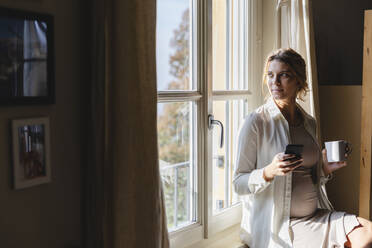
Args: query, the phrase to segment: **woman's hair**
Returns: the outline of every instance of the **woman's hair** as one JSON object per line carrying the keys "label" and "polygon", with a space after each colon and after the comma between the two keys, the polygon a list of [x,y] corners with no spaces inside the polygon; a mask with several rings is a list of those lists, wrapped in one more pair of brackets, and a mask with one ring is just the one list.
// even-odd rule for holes
{"label": "woman's hair", "polygon": [[267,57],[264,68],[263,77],[263,85],[267,85],[267,73],[269,66],[270,62],[276,60],[284,63],[289,66],[290,70],[294,75],[299,84],[299,88],[297,92],[297,98],[303,101],[303,97],[306,95],[309,90],[307,81],[306,70],[306,64],[303,58],[297,52],[290,48],[282,48],[273,52]]}

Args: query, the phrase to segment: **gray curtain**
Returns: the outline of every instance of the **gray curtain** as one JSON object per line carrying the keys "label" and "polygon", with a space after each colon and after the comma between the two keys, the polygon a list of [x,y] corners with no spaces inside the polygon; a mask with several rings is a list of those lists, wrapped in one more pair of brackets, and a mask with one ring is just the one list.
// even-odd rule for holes
{"label": "gray curtain", "polygon": [[156,10],[156,0],[94,0],[92,18],[92,66],[90,150],[88,154],[89,161],[85,169],[85,199],[84,203],[85,247],[92,247],[121,248],[128,247],[169,247],[168,235],[162,187],[158,165],[157,130],[157,104],[155,44]]}

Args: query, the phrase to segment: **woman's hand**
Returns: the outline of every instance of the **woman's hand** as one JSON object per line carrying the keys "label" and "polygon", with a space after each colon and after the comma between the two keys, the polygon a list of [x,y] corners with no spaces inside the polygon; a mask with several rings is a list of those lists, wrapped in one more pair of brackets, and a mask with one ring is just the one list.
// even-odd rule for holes
{"label": "woman's hand", "polygon": [[[322,151],[323,165],[323,169],[325,176],[326,176],[334,171],[335,171],[341,168],[346,166],[347,164],[347,162],[346,161],[336,162],[328,162],[326,149],[323,149]],[[347,158],[347,154],[345,154],[345,158]]]}
{"label": "woman's hand", "polygon": [[263,176],[266,181],[270,181],[274,179],[275,176],[281,176],[285,175],[289,172],[302,165],[303,159],[301,158],[297,158],[295,155],[291,154],[277,153],[274,157],[272,161],[269,165],[264,168]]}

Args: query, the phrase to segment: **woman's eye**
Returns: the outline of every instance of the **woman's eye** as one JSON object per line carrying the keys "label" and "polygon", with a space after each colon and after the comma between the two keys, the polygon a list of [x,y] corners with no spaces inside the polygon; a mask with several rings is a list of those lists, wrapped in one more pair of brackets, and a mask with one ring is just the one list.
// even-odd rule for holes
{"label": "woman's eye", "polygon": [[268,73],[267,75],[270,79],[271,77],[272,79],[273,75],[272,73]]}
{"label": "woman's eye", "polygon": [[289,76],[290,75],[286,73],[282,73],[281,76],[282,77],[288,78]]}

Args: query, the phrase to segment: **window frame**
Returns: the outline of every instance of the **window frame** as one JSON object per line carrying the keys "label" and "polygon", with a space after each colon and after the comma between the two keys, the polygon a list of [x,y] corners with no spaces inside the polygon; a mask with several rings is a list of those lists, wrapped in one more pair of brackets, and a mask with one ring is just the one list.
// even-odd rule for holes
{"label": "window frame", "polygon": [[[196,222],[173,231],[169,233],[170,245],[172,247],[185,247],[202,240],[204,237],[204,221],[203,201],[204,197],[203,172],[204,174],[203,166],[204,156],[203,152],[205,144],[203,137],[205,131],[203,127],[207,124],[204,123],[204,101],[203,101],[205,89],[204,87],[206,78],[204,71],[205,65],[205,58],[202,56],[203,52],[202,44],[205,44],[203,32],[205,14],[203,15],[206,5],[204,1],[194,0],[190,0],[190,8],[192,8],[192,13],[194,14],[190,31],[191,36],[196,35],[196,39],[190,39],[191,45],[196,48],[196,57],[191,54],[190,59],[193,65],[190,69],[192,70],[190,80],[192,80],[192,85],[196,84],[196,90],[168,91],[158,91],[158,103],[188,101],[195,102],[197,106],[197,133],[197,143],[196,176],[197,199],[196,214],[197,218]],[[194,70],[195,64],[197,68]]]}
{"label": "window frame", "polygon": [[158,91],[158,103],[186,101],[191,101],[197,104],[197,150],[196,182],[197,184],[197,222],[173,231],[169,233],[170,242],[171,248],[187,247],[241,222],[241,203],[224,210],[213,216],[212,185],[212,162],[211,145],[212,130],[208,130],[208,114],[213,114],[212,106],[213,100],[244,99],[248,99],[250,107],[254,108],[262,104],[261,72],[262,68],[261,58],[262,44],[262,1],[258,0],[251,0],[246,2],[248,16],[247,21],[248,31],[245,35],[248,43],[247,50],[244,55],[247,59],[248,69],[251,73],[247,73],[248,90],[220,91],[212,91],[212,67],[213,63],[212,50],[212,0],[203,1],[199,0],[190,0],[190,9],[192,5],[194,15],[192,25],[190,31],[190,35],[196,35],[196,39],[190,39],[192,46],[196,47],[195,56],[191,56],[190,61],[198,67],[190,73],[192,84],[196,83],[196,90],[178,91]]}
{"label": "window frame", "polygon": [[[262,1],[258,0],[252,0],[250,1],[244,1],[246,9],[245,12],[249,14],[243,23],[248,26],[248,32],[245,32],[243,39],[247,44],[243,59],[247,59],[248,69],[249,73],[243,73],[243,80],[247,82],[248,89],[244,90],[213,90],[212,83],[213,85],[212,70],[213,61],[212,52],[212,32],[211,23],[208,23],[207,36],[208,45],[207,46],[208,61],[207,66],[208,66],[207,93],[208,97],[206,100],[208,115],[213,113],[212,105],[214,100],[232,100],[247,99],[249,108],[248,112],[262,104],[262,98],[261,81],[260,77],[262,68],[261,62],[262,40]],[[205,177],[205,181],[207,184],[205,193],[207,197],[204,199],[205,213],[205,239],[232,226],[240,223],[242,216],[242,210],[241,203],[236,204],[213,215],[213,193],[212,189],[213,183],[213,174],[212,151],[211,146],[207,145],[206,150],[207,155],[204,162],[206,166]],[[206,139],[208,144],[212,144],[212,131],[207,128]],[[210,22],[212,19],[212,0],[208,0],[208,13]],[[233,73],[230,68],[228,73]],[[231,60],[231,56],[229,56],[229,63]],[[233,8],[229,9],[231,13]]]}

